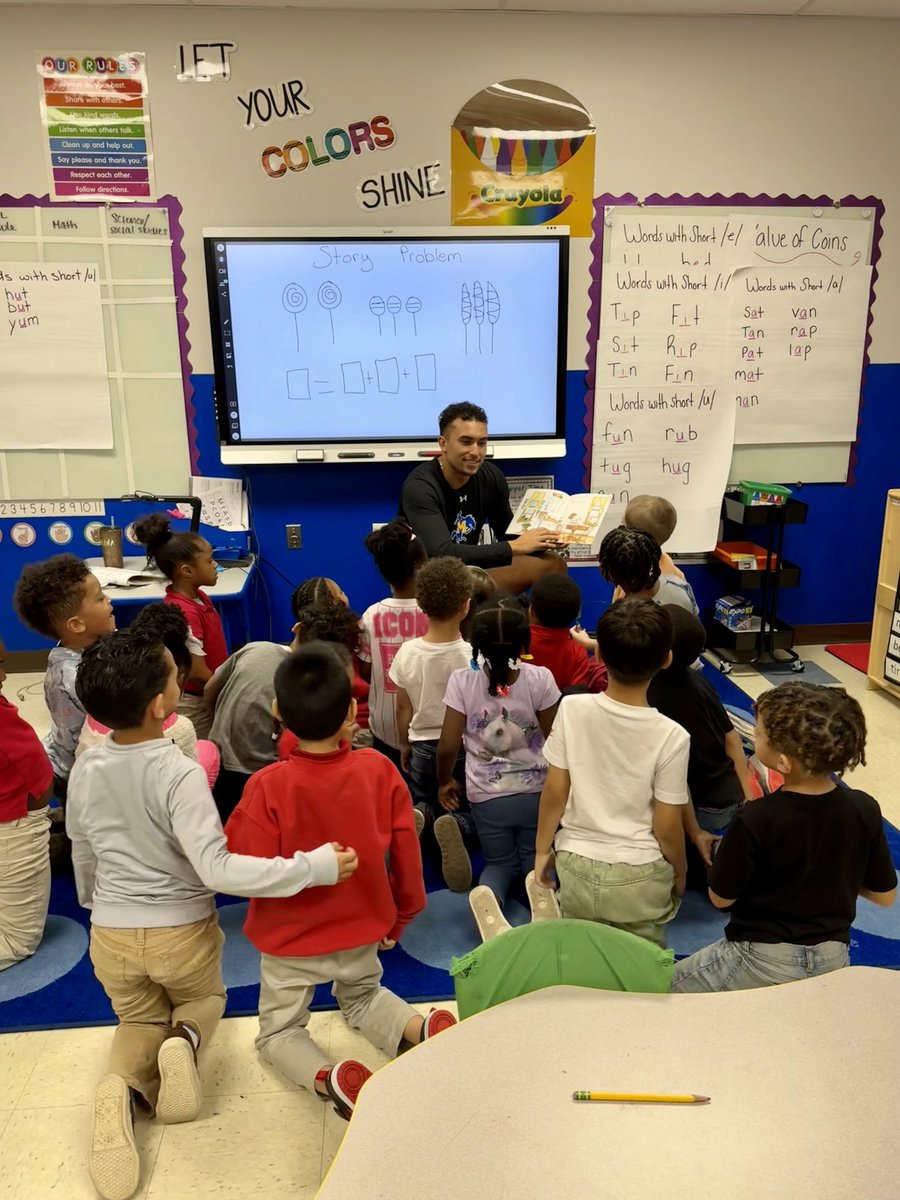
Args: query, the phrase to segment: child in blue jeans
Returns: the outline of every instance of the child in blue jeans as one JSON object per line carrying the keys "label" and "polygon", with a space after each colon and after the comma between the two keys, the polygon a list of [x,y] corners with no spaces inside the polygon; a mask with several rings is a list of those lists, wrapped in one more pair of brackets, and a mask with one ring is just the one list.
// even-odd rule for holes
{"label": "child in blue jeans", "polygon": [[[531,632],[527,615],[517,601],[478,610],[471,626],[472,666],[453,672],[445,696],[446,708],[437,756],[439,803],[450,815],[459,804],[459,785],[452,775],[461,741],[466,750],[466,791],[486,862],[480,883],[493,892],[501,906],[515,877],[528,874],[533,867],[539,802],[548,767],[543,755],[544,738],[549,734],[561,694],[549,670],[521,661],[528,651]],[[452,821],[451,815],[440,816],[435,827]]]}

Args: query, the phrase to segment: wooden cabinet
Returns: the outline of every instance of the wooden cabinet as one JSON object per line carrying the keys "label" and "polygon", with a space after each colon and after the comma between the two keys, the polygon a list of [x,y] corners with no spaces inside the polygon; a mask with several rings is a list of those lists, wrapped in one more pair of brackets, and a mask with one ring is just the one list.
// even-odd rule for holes
{"label": "wooden cabinet", "polygon": [[900,700],[900,655],[896,663],[896,682],[889,681],[885,676],[885,660],[891,635],[897,637],[900,645],[900,618],[897,614],[897,593],[900,574],[900,488],[888,491],[878,574],[868,668],[868,686],[882,688]]}

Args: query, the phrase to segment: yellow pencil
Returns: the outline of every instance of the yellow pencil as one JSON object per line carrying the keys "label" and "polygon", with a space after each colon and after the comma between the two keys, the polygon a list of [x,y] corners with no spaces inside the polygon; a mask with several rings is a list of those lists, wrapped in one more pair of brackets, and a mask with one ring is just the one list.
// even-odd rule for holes
{"label": "yellow pencil", "polygon": [[694,1094],[643,1094],[609,1093],[582,1091],[574,1091],[573,1100],[582,1101],[633,1103],[678,1104],[702,1104],[710,1102],[710,1097]]}

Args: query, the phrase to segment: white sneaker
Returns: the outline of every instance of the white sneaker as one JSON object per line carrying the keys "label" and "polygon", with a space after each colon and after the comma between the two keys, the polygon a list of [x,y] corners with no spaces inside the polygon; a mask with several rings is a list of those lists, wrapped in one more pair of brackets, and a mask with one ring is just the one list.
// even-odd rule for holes
{"label": "white sneaker", "polygon": [[195,1119],[201,1109],[203,1094],[196,1063],[196,1053],[192,1042],[186,1033],[179,1033],[176,1028],[164,1041],[158,1053],[158,1064],[160,1079],[160,1089],[155,1114],[161,1122],[168,1124],[181,1123]]}
{"label": "white sneaker", "polygon": [[544,888],[537,883],[533,869],[526,877],[525,886],[531,910],[531,918],[533,922],[561,918],[561,911],[557,890]]}
{"label": "white sneaker", "polygon": [[99,1084],[95,1092],[93,1129],[89,1165],[90,1174],[96,1190],[104,1200],[128,1200],[138,1188],[140,1177],[140,1162],[134,1139],[132,1104],[129,1089],[124,1079],[117,1075],[107,1075]]}
{"label": "white sneaker", "polygon": [[486,886],[480,885],[469,893],[469,903],[483,942],[487,942],[496,936],[512,928],[503,915],[496,897],[492,890]]}

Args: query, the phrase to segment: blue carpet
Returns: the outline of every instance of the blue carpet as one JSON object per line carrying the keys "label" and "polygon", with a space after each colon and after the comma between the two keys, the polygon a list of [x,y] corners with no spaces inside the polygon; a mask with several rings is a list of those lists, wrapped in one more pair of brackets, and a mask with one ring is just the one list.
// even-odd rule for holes
{"label": "blue carpet", "polygon": [[[78,905],[72,879],[55,877],[45,938],[32,959],[0,973],[0,1032],[114,1023],[107,996],[95,979],[88,955],[89,914]],[[385,986],[412,1002],[453,998],[453,985],[448,973],[450,960],[477,945],[478,935],[465,895],[450,893],[443,885],[433,861],[426,854],[425,873],[428,906],[407,929],[402,944],[382,955]],[[257,1012],[259,985],[259,955],[241,933],[247,902],[219,897],[219,919],[226,934],[223,967],[228,994],[227,1015],[245,1015]],[[900,905],[886,910],[860,899],[851,936],[851,960],[854,965],[900,968]],[[714,909],[702,894],[691,892],[685,897],[680,912],[670,927],[670,944],[680,958],[721,937],[728,916]],[[750,699],[730,678],[704,666],[724,703],[749,713]],[[529,918],[521,885],[508,904],[510,923],[521,924]],[[900,864],[900,831],[884,823],[895,866]],[[329,988],[318,987],[313,1008],[335,1008]],[[475,858],[476,877],[481,863]]]}

